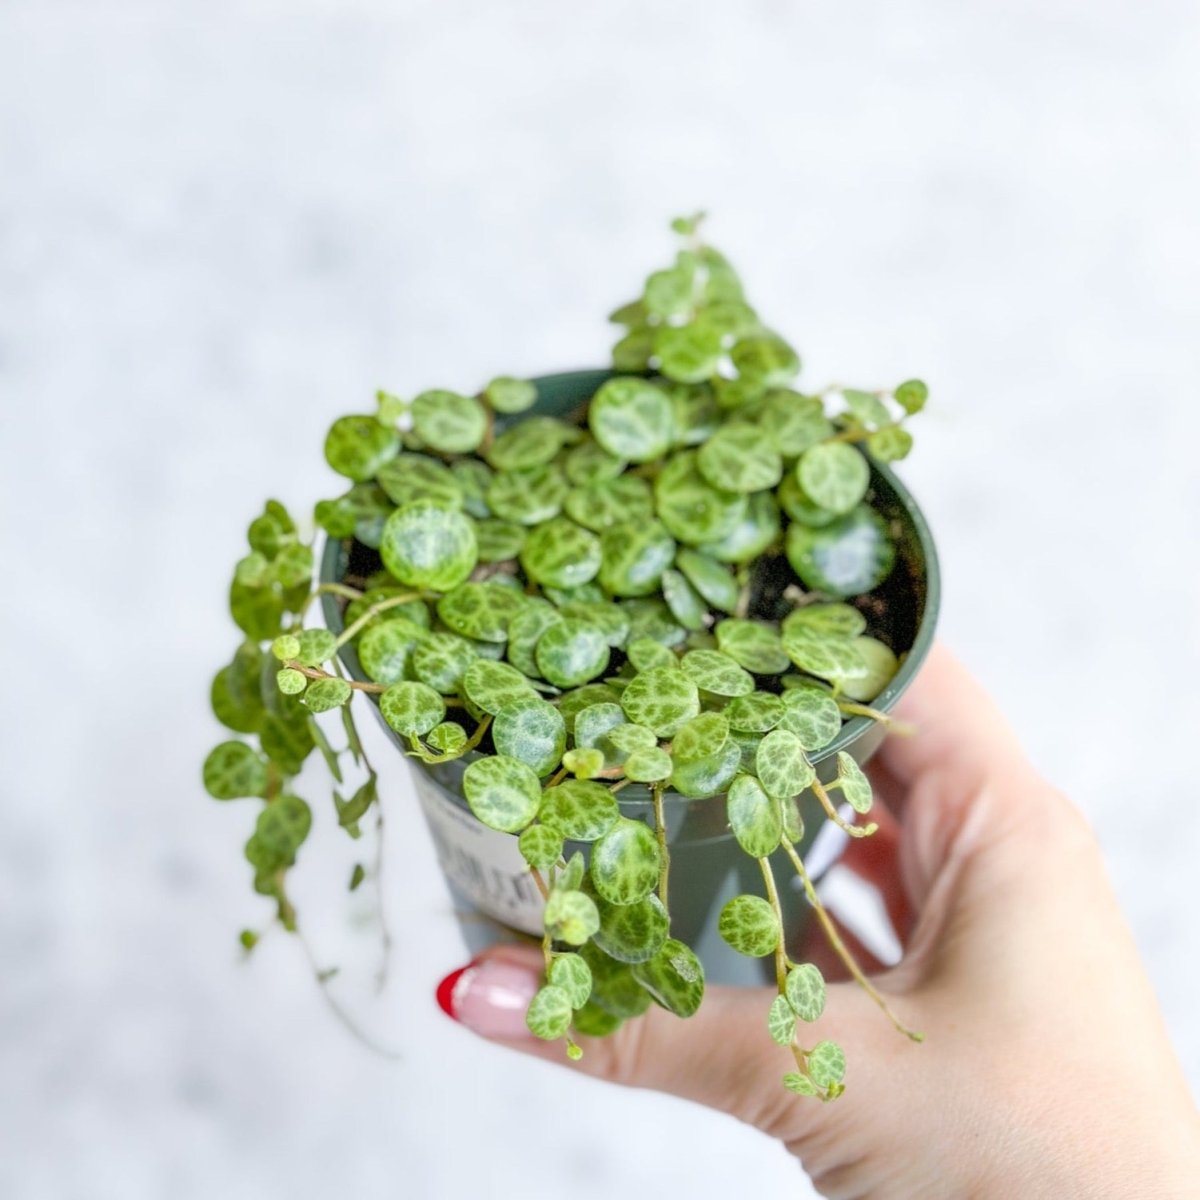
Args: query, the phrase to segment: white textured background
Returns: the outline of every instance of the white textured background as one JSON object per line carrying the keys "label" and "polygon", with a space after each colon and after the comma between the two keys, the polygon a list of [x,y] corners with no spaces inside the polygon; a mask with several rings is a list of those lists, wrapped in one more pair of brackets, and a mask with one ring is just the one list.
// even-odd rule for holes
{"label": "white textured background", "polygon": [[[476,387],[490,376],[600,363],[610,340],[602,315],[668,254],[667,217],[701,204],[715,213],[710,234],[740,264],[760,309],[806,351],[806,380],[890,383],[920,372],[934,387],[907,476],[930,515],[945,563],[944,635],[992,686],[1046,772],[1080,801],[1096,825],[1194,1088],[1200,1083],[1193,896],[1200,822],[1191,750],[1198,732],[1200,339],[1200,12],[1190,0],[814,3],[185,0],[138,3],[0,0],[0,422],[5,686],[0,740],[0,1195],[15,1200],[617,1196],[647,1183],[701,1197],[806,1187],[783,1151],[727,1119],[650,1094],[619,1093],[477,1043],[433,1008],[432,983],[462,958],[426,838],[402,784],[389,789],[397,981],[387,1001],[360,1007],[405,1059],[380,1063],[350,1044],[324,1011],[295,946],[276,938],[240,967],[233,935],[263,913],[239,854],[252,814],[202,796],[197,764],[219,731],[205,710],[208,678],[236,641],[222,604],[244,525],[269,492],[301,507],[331,490],[319,443],[333,416],[369,405],[373,388]],[[322,959],[369,942],[339,890],[342,870],[300,892]]]}

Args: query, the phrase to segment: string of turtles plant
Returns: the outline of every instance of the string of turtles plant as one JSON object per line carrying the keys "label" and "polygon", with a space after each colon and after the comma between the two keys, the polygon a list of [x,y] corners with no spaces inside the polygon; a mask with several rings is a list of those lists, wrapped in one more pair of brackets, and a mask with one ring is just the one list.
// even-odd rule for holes
{"label": "string of turtles plant", "polygon": [[[902,459],[913,444],[906,421],[926,403],[926,385],[914,379],[882,392],[833,387],[814,394],[794,389],[801,362],[789,343],[761,323],[728,260],[702,241],[699,216],[673,222],[685,245],[612,320],[625,329],[612,354],[615,370],[574,421],[530,413],[537,389],[526,381],[498,377],[475,397],[437,389],[408,400],[380,392],[375,412],[336,419],[325,442],[325,460],[352,486],[314,508],[318,529],[377,552],[379,568],[366,577],[316,584],[313,545],[276,500],[253,523],[230,589],[230,610],[245,639],[212,683],[212,708],[238,737],[216,746],[203,765],[205,787],[217,800],[257,797],[262,803],[245,849],[256,892],[273,899],[279,925],[298,930],[286,881],[312,825],[312,809],[293,789],[306,758],[316,748],[334,779],[332,815],[353,839],[372,815],[382,844],[380,795],[349,702],[365,692],[417,760],[432,765],[468,757],[461,788],[472,811],[488,827],[514,835],[543,899],[545,981],[527,1010],[530,1031],[580,1056],[576,1035],[605,1036],[655,1002],[686,1019],[702,1003],[704,972],[694,951],[671,934],[664,796],[725,797],[731,833],[762,871],[763,893],[737,895],[720,912],[719,934],[742,955],[773,957],[778,993],[765,1016],[768,1035],[793,1054],[784,1086],[828,1101],[842,1092],[845,1060],[840,1046],[799,1032],[822,1015],[826,987],[818,967],[789,958],[771,856],[782,846],[836,952],[900,1030],[907,1033],[842,944],[796,849],[805,834],[797,797],[811,792],[828,818],[857,838],[876,828],[845,819],[838,802],[866,815],[873,799],[867,778],[849,753],[836,754],[837,778],[822,784],[813,761],[854,715],[888,720],[870,704],[899,666],[855,603],[885,581],[897,556],[888,523],[869,503],[869,462]],[[332,592],[344,602],[343,631],[304,627],[315,598]],[[618,793],[632,785],[650,792],[654,827],[621,814]],[[352,645],[367,679],[348,678],[337,652]],[[379,874],[379,858],[354,867],[350,889]]]}

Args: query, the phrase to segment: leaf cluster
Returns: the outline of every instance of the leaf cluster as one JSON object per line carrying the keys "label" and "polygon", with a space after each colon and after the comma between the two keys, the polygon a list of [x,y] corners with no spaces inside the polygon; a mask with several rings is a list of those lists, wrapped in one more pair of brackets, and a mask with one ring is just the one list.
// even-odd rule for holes
{"label": "leaf cluster", "polygon": [[[284,884],[313,819],[292,785],[310,751],[318,748],[340,790],[346,757],[367,777],[348,797],[335,789],[333,815],[353,838],[378,802],[374,773],[362,752],[348,701],[365,691],[411,754],[428,765],[463,759],[462,794],[478,820],[514,836],[545,897],[545,982],[527,1012],[530,1030],[546,1039],[605,1035],[653,1003],[689,1017],[704,996],[703,969],[693,950],[669,935],[669,849],[660,815],[665,792],[691,799],[724,796],[731,831],[746,854],[763,863],[804,836],[797,797],[811,788],[835,820],[834,790],[859,814],[870,809],[870,784],[850,754],[836,753],[837,777],[820,782],[816,761],[839,737],[844,721],[885,688],[899,666],[892,648],[867,626],[865,599],[888,578],[897,556],[888,523],[872,505],[870,458],[893,462],[912,446],[905,422],[925,404],[926,387],[914,379],[887,391],[796,389],[801,360],[786,340],[761,322],[728,260],[698,239],[698,218],[676,222],[686,246],[611,318],[624,330],[612,353],[616,371],[574,420],[537,413],[535,384],[501,376],[473,396],[440,389],[405,398],[379,392],[375,411],[338,418],[325,438],[325,460],[350,486],[314,507],[315,526],[376,553],[376,569],[366,577],[315,585],[312,547],[276,500],[252,524],[230,588],[230,612],[246,638],[212,684],[213,711],[238,738],[219,744],[204,763],[204,785],[216,799],[258,798],[262,805],[245,850],[256,891],[273,898],[284,926],[296,926]],[[779,957],[780,993],[770,1011],[770,1036],[792,1046],[796,1023],[819,1017],[825,989],[817,968],[785,959],[780,910],[769,896],[738,895],[721,912],[720,935],[741,954]],[[831,1099],[841,1088],[841,1050],[825,1041],[798,1055],[788,1088]],[[343,632],[304,627],[306,612],[321,589],[345,599]],[[618,793],[630,785],[654,798],[654,826],[622,814]],[[366,680],[346,678],[338,652],[352,645]],[[341,717],[336,751],[318,714]]]}

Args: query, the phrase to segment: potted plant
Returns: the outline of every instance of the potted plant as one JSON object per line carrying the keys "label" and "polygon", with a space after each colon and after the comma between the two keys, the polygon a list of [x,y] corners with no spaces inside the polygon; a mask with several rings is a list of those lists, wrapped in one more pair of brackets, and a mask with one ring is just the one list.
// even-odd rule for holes
{"label": "potted plant", "polygon": [[[819,901],[803,858],[821,824],[832,822],[854,837],[870,835],[871,788],[862,769],[932,639],[938,581],[933,545],[917,507],[886,464],[909,453],[908,419],[925,405],[926,385],[913,379],[888,390],[795,391],[798,355],[759,319],[728,261],[700,238],[698,216],[673,223],[685,243],[670,266],[649,276],[641,297],[612,315],[623,329],[610,370],[492,381],[478,396],[429,390],[408,401],[381,391],[375,413],[338,418],[325,441],[325,459],[351,486],[313,512],[326,541],[321,557],[276,500],[252,524],[230,588],[230,610],[245,639],[212,684],[213,711],[237,735],[208,754],[202,776],[214,798],[262,801],[245,850],[256,891],[269,898],[284,929],[298,928],[286,883],[314,816],[292,784],[311,751],[320,751],[335,782],[333,814],[352,837],[381,802],[349,702],[361,692],[415,768],[416,787],[450,883],[463,900],[543,944],[546,980],[526,1014],[530,1030],[580,1056],[576,1035],[604,1036],[654,1002],[685,1018],[700,1006],[706,979],[776,982],[763,1033],[792,1051],[787,1088],[829,1100],[842,1092],[842,1048],[797,1032],[821,1015],[825,983],[815,965],[795,961],[794,935],[813,911],[854,976],[888,1009],[849,955]],[[307,624],[319,601],[327,627]],[[358,865],[348,884],[357,889],[368,873]]]}

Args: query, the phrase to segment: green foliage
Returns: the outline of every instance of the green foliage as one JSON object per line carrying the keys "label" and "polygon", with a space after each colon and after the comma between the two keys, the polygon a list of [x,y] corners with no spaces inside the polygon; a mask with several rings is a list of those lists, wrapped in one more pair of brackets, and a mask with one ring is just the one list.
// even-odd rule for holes
{"label": "green foliage", "polygon": [[812,964],[801,964],[794,967],[788,972],[785,990],[786,1001],[796,1016],[807,1022],[817,1021],[824,1009],[826,997],[825,982],[818,968]]}
{"label": "green foliage", "polygon": [[[346,578],[317,585],[310,524],[271,499],[251,523],[229,587],[229,608],[243,641],[211,682],[212,711],[240,739],[221,743],[204,761],[203,784],[216,799],[251,798],[258,815],[244,850],[256,892],[270,900],[283,927],[297,928],[287,880],[314,814],[292,789],[315,746],[334,779],[333,802],[316,813],[358,839],[381,801],[352,710],[372,702],[401,746],[426,765],[463,759],[462,790],[469,809],[488,827],[510,835],[548,893],[544,914],[546,980],[526,1014],[531,1032],[548,1039],[604,1035],[656,1003],[685,1018],[703,1001],[703,970],[693,950],[673,936],[665,901],[670,863],[663,799],[719,797],[732,836],[767,879],[767,898],[739,894],[721,910],[719,932],[741,954],[774,956],[782,991],[767,1014],[768,1034],[797,1058],[784,1087],[828,1100],[840,1092],[845,1058],[831,1041],[806,1051],[795,1044],[796,1019],[816,1020],[825,999],[820,972],[787,959],[771,859],[803,838],[799,799],[817,780],[813,761],[837,741],[846,713],[858,714],[886,688],[900,665],[889,627],[872,627],[895,597],[875,595],[897,562],[893,531],[877,507],[871,464],[904,459],[913,445],[907,423],[928,398],[918,379],[887,389],[798,390],[799,355],[760,320],[730,262],[702,241],[702,214],[676,221],[684,248],[616,313],[615,373],[573,414],[536,412],[537,384],[501,375],[475,395],[437,388],[409,400],[380,391],[375,415],[339,417],[325,440],[325,461],[350,484],[315,506],[312,525],[351,550]],[[825,786],[862,814],[871,806],[871,785],[853,757],[838,753],[836,778]],[[306,626],[321,592],[334,592],[344,614],[341,634]],[[356,864],[351,889],[380,875]]]}
{"label": "green foliage", "polygon": [[522,762],[502,754],[473,761],[463,774],[463,791],[472,811],[485,825],[503,832],[518,832],[531,822],[538,809],[542,794],[537,775]]}
{"label": "green foliage", "polygon": [[733,898],[722,908],[718,923],[718,931],[723,940],[739,953],[753,957],[761,957],[773,953],[780,941],[781,933],[778,919],[770,903],[758,896],[743,894]]}

